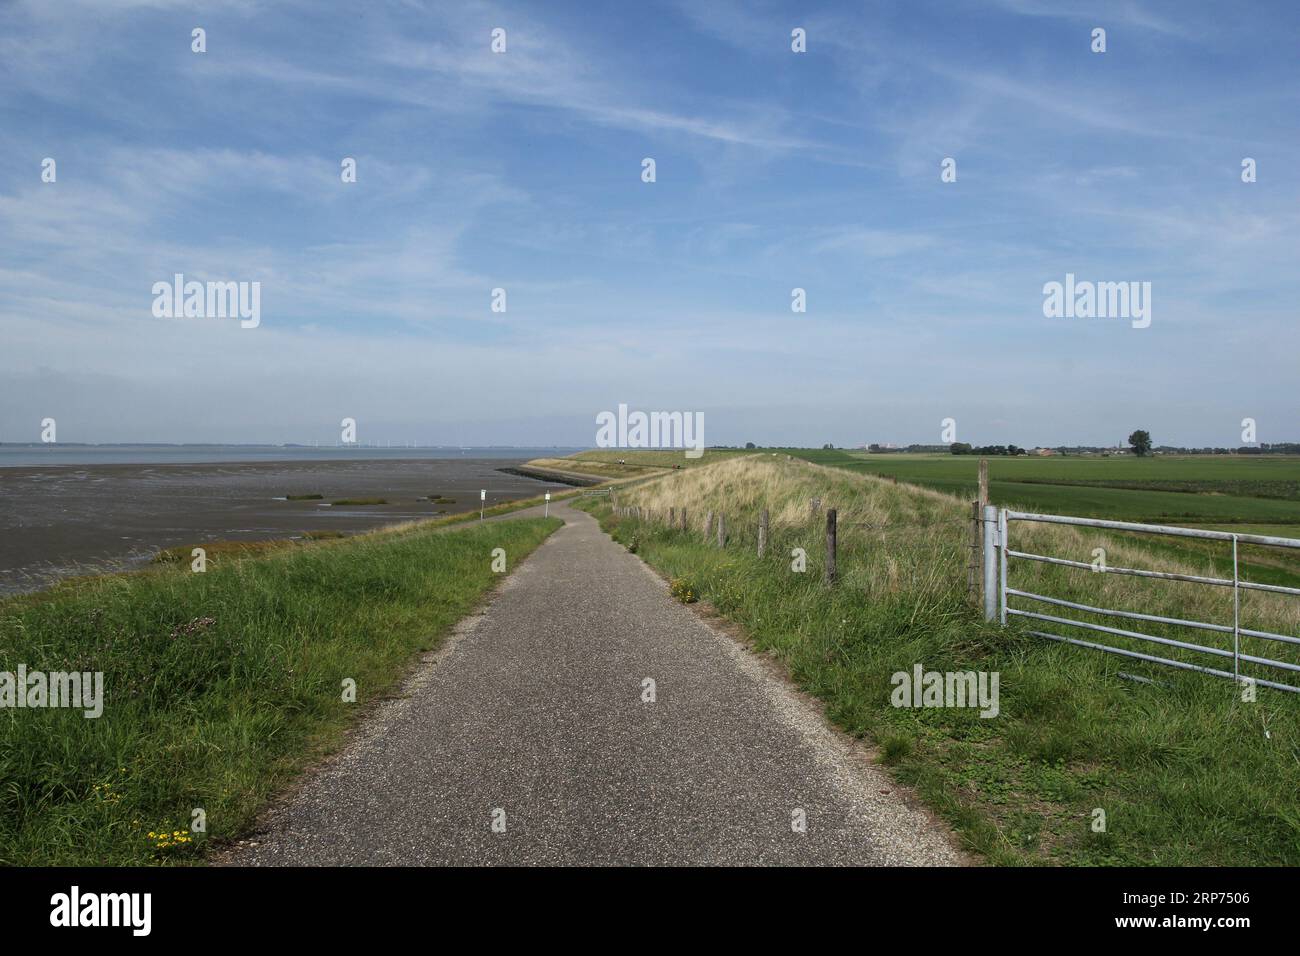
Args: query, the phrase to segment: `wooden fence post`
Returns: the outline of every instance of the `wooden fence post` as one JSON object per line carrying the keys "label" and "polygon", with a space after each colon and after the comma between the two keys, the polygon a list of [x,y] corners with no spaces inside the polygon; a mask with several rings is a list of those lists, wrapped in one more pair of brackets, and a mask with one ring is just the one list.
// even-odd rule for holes
{"label": "wooden fence post", "polygon": [[815,519],[820,509],[821,503],[820,498],[812,498],[810,504],[810,518]]}
{"label": "wooden fence post", "polygon": [[711,536],[713,528],[713,510],[707,511],[704,529],[704,536],[706,540]]}
{"label": "wooden fence post", "polygon": [[681,530],[686,531],[688,530],[688,524],[687,509],[683,507],[681,510],[680,520],[681,524]]}
{"label": "wooden fence post", "polygon": [[725,548],[726,538],[725,515],[720,512],[718,516],[717,533],[717,546],[720,548]]}
{"label": "wooden fence post", "polygon": [[671,529],[676,527],[676,520],[675,507],[670,507],[669,512],[668,525]]}
{"label": "wooden fence post", "polygon": [[837,509],[831,508],[826,511],[826,550],[825,583],[828,587],[835,584],[837,576],[836,556],[837,538]]}
{"label": "wooden fence post", "polygon": [[760,558],[764,556],[766,550],[768,530],[769,515],[768,510],[765,508],[761,510],[759,517],[757,553]]}

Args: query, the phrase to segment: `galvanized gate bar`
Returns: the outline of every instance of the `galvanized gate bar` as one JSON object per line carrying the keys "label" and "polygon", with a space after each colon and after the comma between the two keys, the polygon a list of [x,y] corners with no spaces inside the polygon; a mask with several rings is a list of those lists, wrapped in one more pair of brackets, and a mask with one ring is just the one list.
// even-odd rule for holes
{"label": "galvanized gate bar", "polygon": [[999,513],[998,530],[998,541],[1001,553],[999,562],[1000,570],[1000,605],[1001,609],[1000,622],[1005,627],[1007,616],[1007,603],[1006,599],[1007,587],[1008,524],[1005,509]]}
{"label": "galvanized gate bar", "polygon": [[1243,543],[1257,544],[1300,549],[1300,539],[1260,535],[1240,534],[1183,527],[1154,525],[1056,515],[1048,515],[1004,509],[1008,520],[1021,520],[1111,529],[1229,541],[1235,537]]}
{"label": "galvanized gate bar", "polygon": [[1054,623],[1062,624],[1175,647],[1230,658],[1234,655],[1231,651],[1133,631],[1110,627],[1103,625],[1011,608],[1007,608],[1008,614]]}
{"label": "galvanized gate bar", "polygon": [[[1101,644],[1075,639],[1040,631],[1028,631],[1031,635],[1086,648],[1162,664],[1180,669],[1190,670],[1231,679],[1235,676],[1230,672],[1160,657]],[[1257,685],[1300,694],[1300,687],[1280,683],[1260,678],[1247,678]]]}
{"label": "galvanized gate bar", "polygon": [[[1033,600],[1093,613],[1188,627],[1224,633],[1233,633],[1233,628],[1229,626],[1146,614],[1135,612],[1100,608],[1012,588],[1008,588],[1006,594],[1023,597]],[[1299,644],[1300,639],[1296,639]]]}
{"label": "galvanized gate bar", "polygon": [[1238,565],[1238,536],[1234,534],[1232,538],[1233,580],[1233,595],[1234,679],[1239,679],[1241,658],[1240,649],[1240,585]]}
{"label": "galvanized gate bar", "polygon": [[[1234,633],[1230,626],[1143,614],[1138,612],[1104,609],[1007,587],[1006,594],[1094,613],[1170,624],[1224,633]],[[1244,628],[1237,628],[1240,635],[1300,645],[1300,638],[1264,631],[1260,631]]]}
{"label": "galvanized gate bar", "polygon": [[1007,609],[1008,614],[1093,630],[1213,655],[1245,661],[1292,671],[1300,673],[1300,664],[1285,662],[1244,654],[1236,653],[1232,650],[1210,647],[1142,633],[1113,628],[1097,624],[1014,609]]}
{"label": "galvanized gate bar", "polygon": [[[1169,572],[1163,572],[1107,566],[1101,573],[1138,576],[1228,587],[1234,587],[1234,580],[1226,578],[1217,578]],[[1093,571],[1097,570],[1093,564],[1007,549],[1006,554],[1011,557],[1016,557],[1046,563],[1083,569]],[[1300,588],[1293,588],[1279,585],[1270,585],[1242,581],[1236,585],[1242,589],[1300,595]]]}

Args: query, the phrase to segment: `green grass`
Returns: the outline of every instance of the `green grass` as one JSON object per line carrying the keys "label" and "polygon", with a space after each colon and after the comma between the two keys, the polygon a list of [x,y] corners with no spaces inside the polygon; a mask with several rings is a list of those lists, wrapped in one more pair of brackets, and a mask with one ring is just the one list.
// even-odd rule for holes
{"label": "green grass", "polygon": [[331,503],[333,507],[346,506],[361,506],[384,505],[390,503],[384,498],[377,497],[367,498],[341,499]]}
{"label": "green grass", "polygon": [[[65,709],[0,709],[0,863],[11,865],[123,865],[198,861],[206,843],[244,833],[268,799],[314,759],[337,745],[344,730],[365,705],[383,697],[408,669],[416,653],[429,649],[502,578],[491,571],[491,549],[504,547],[513,567],[562,522],[530,519],[447,529],[446,522],[432,522],[214,563],[202,574],[165,566],[148,572],[84,579],[0,602],[0,670],[103,671],[105,686],[104,714],[96,720]],[[188,833],[193,808],[206,810],[208,834],[189,843],[149,837],[148,833]],[[342,701],[343,679],[356,680],[358,704]]]}
{"label": "green grass", "polygon": [[298,542],[288,539],[271,539],[273,540],[255,541],[222,540],[172,547],[160,551],[150,560],[155,564],[189,564],[192,560],[192,553],[195,548],[202,548],[209,561],[218,561],[224,558],[239,558],[274,552],[295,546]]}
{"label": "green grass", "polygon": [[285,496],[287,500],[291,501],[308,500],[322,500],[324,495],[317,493],[311,493],[309,494],[290,494]]}
{"label": "green grass", "polygon": [[[656,513],[688,503],[694,526],[686,532],[619,516],[603,501],[583,503],[620,542],[636,541],[637,553],[681,591],[688,589],[746,630],[756,650],[777,657],[800,686],[823,701],[829,718],[850,733],[877,743],[882,763],[954,826],[967,845],[995,864],[1152,865],[1299,865],[1300,839],[1296,781],[1300,775],[1300,699],[1261,688],[1258,701],[1245,704],[1231,682],[1043,641],[1018,629],[985,624],[965,601],[966,526],[962,503],[914,489],[791,464],[781,458],[779,467],[672,475],[620,496],[620,503],[644,505]],[[1219,620],[1231,611],[1222,594],[1192,594],[1190,587],[1045,567],[1017,569],[1029,589],[1086,602]],[[901,709],[890,706],[891,675],[917,664],[936,671],[999,672],[1001,714],[991,721],[963,708]],[[829,590],[821,582],[821,524],[805,517],[809,492],[840,509],[840,584]],[[726,511],[731,540],[725,551],[702,539],[699,524],[708,508]],[[1068,529],[1045,529],[1027,534],[1085,557],[1094,542]],[[1111,541],[1112,563],[1158,561],[1168,557],[1127,541]],[[756,557],[753,529],[757,507],[769,507],[773,518],[768,556]],[[808,573],[791,573],[790,550],[797,545],[808,551]],[[1271,602],[1249,609],[1294,633]],[[1105,810],[1107,832],[1092,832],[1092,812]],[[1119,672],[1149,677],[1155,684],[1129,682]]]}
{"label": "green grass", "polygon": [[[1300,524],[1300,456],[1237,456],[1067,457],[989,458],[990,498],[994,504],[1018,506],[1045,512],[1155,523],[1223,524],[1227,523]],[[789,449],[785,452],[804,459],[860,473],[881,475],[974,499],[977,490],[978,458],[973,456],[892,454]]]}

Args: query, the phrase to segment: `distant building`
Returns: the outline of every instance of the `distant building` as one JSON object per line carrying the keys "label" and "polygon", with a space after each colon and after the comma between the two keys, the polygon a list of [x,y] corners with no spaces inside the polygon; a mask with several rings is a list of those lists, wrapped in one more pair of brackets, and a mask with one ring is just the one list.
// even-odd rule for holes
{"label": "distant building", "polygon": [[1043,447],[1038,447],[1031,449],[1030,454],[1036,456],[1052,456],[1057,454],[1055,449]]}

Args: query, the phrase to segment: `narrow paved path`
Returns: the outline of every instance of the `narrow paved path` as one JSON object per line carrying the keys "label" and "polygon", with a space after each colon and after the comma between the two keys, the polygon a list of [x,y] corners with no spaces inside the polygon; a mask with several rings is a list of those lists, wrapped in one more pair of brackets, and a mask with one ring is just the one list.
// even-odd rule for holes
{"label": "narrow paved path", "polygon": [[[567,523],[506,579],[485,612],[469,619],[411,676],[401,697],[378,708],[342,753],[268,814],[262,830],[223,861],[241,865],[646,864],[942,864],[962,862],[946,831],[903,801],[896,786],[762,661],[671,598],[661,580],[600,530],[594,518],[554,501],[551,513]],[[655,702],[643,702],[643,679],[655,680]],[[795,831],[796,810],[806,818],[806,832]]]}

